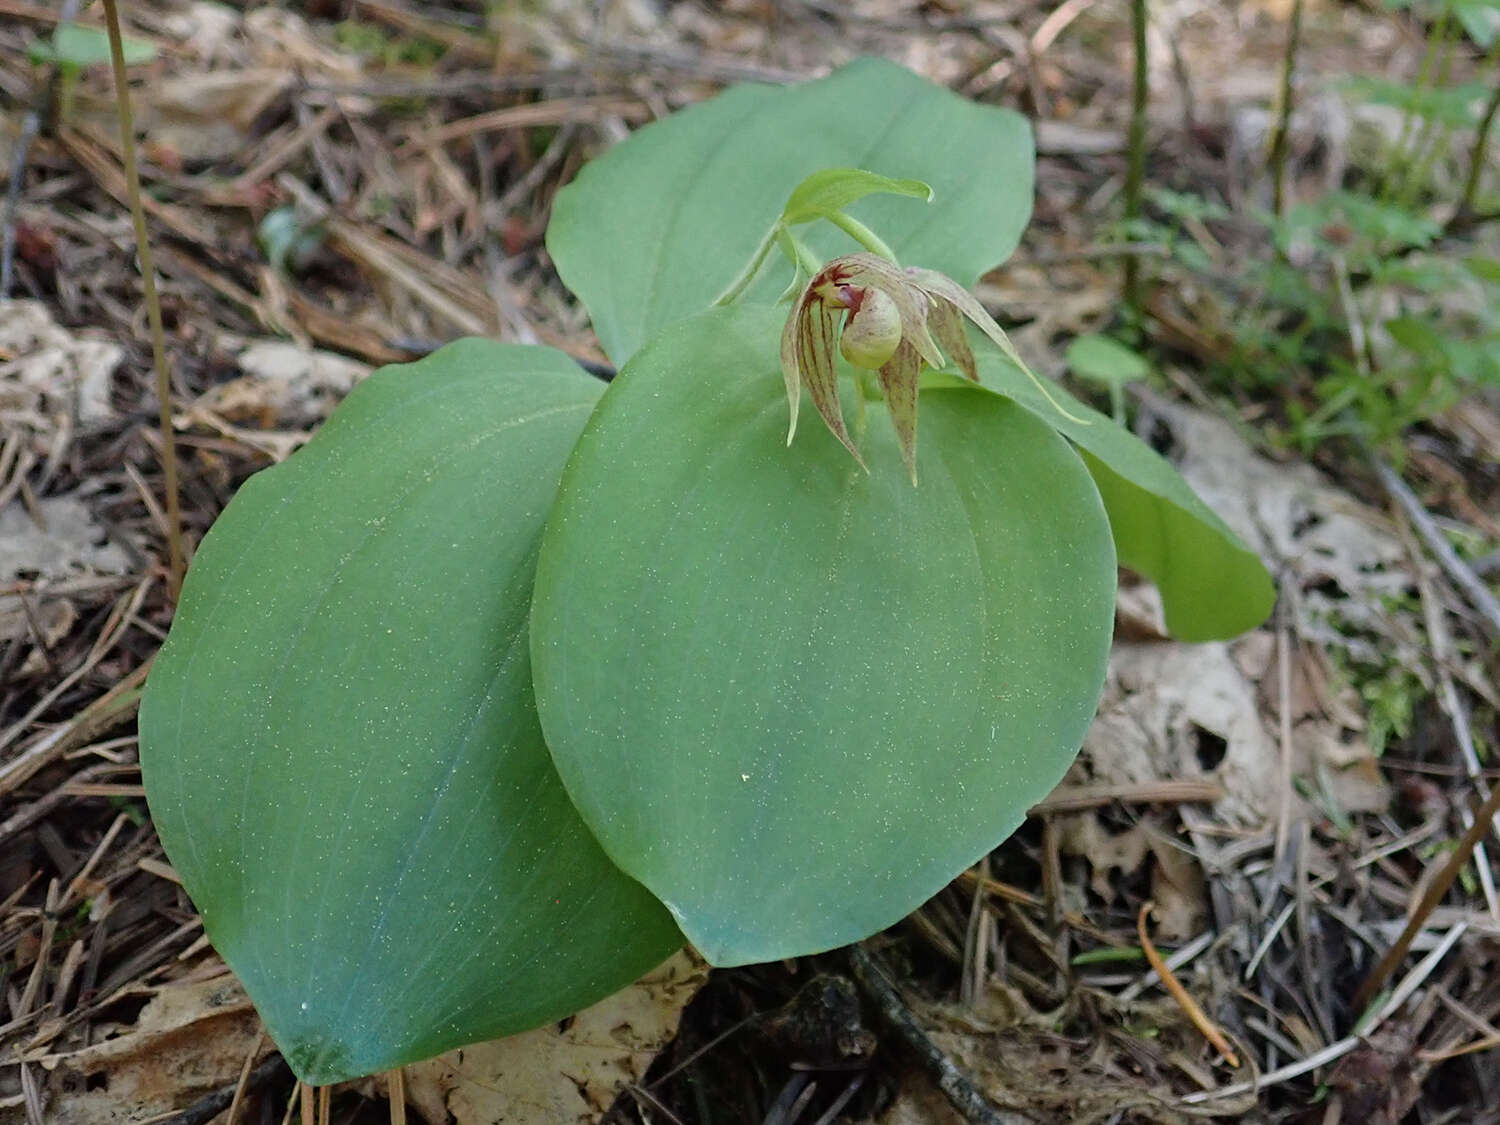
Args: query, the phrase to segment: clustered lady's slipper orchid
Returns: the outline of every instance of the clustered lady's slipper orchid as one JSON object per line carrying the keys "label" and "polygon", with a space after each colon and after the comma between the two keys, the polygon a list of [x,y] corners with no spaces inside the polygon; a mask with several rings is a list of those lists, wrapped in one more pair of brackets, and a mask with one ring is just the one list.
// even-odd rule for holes
{"label": "clustered lady's slipper orchid", "polygon": [[[863,467],[864,462],[848,434],[839,402],[834,345],[853,367],[876,371],[912,482],[916,483],[915,451],[919,377],[924,363],[935,368],[944,366],[944,351],[966,378],[978,382],[976,363],[963,328],[963,317],[973,322],[1010,357],[1016,356],[1005,334],[970,293],[947,276],[929,269],[903,268],[873,253],[856,253],[830,260],[811,280],[797,300],[783,332],[780,355],[791,411],[788,444],[795,433],[802,387],[805,382],[816,408],[830,430]],[[846,313],[841,332],[837,318]]]}

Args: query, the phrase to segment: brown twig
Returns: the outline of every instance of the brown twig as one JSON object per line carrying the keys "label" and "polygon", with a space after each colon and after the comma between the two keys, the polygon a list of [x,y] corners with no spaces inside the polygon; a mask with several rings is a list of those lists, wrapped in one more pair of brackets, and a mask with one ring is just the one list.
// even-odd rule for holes
{"label": "brown twig", "polygon": [[994,1108],[968,1077],[930,1038],[904,1003],[885,970],[861,944],[848,947],[848,954],[853,974],[861,987],[875,1004],[882,1018],[917,1055],[922,1065],[955,1109],[970,1122],[979,1125],[1032,1125],[1032,1118]]}
{"label": "brown twig", "polygon": [[1228,1040],[1172,972],[1151,941],[1147,929],[1147,918],[1155,904],[1149,901],[1143,904],[1137,918],[1137,930],[1143,952],[1164,986],[1205,1039],[1214,1047],[1231,1067],[1239,1068],[1240,1063]]}
{"label": "brown twig", "polygon": [[1178,804],[1215,802],[1225,797],[1225,790],[1216,782],[1199,779],[1183,779],[1137,783],[1058,786],[1051,794],[1028,811],[1031,816],[1047,813],[1074,812],[1120,802],[1128,804]]}
{"label": "brown twig", "polygon": [[1474,820],[1455,846],[1411,913],[1400,936],[1367,977],[1356,994],[1353,1005],[1356,1010],[1364,1010],[1403,959],[1416,937],[1470,858],[1474,848],[1489,828],[1491,820],[1500,812],[1500,785],[1495,785],[1483,805],[1473,814]]}
{"label": "brown twig", "polygon": [[387,1073],[387,1086],[391,1125],[406,1125],[406,1097],[404,1077],[404,1070],[398,1067]]}

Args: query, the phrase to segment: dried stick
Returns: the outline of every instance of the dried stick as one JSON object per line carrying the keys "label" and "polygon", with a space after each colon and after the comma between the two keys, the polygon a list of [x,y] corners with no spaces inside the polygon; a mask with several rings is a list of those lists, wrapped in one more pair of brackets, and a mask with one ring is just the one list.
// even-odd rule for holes
{"label": "dried stick", "polygon": [[1353,1005],[1356,1010],[1364,1010],[1403,959],[1415,938],[1470,858],[1472,852],[1489,827],[1491,821],[1500,811],[1500,784],[1492,788],[1482,807],[1474,813],[1473,820],[1412,912],[1400,936],[1367,977],[1356,994]]}
{"label": "dried stick", "polygon": [[856,980],[875,1003],[882,1018],[918,1056],[922,1064],[955,1109],[970,1122],[979,1125],[1032,1125],[1032,1118],[995,1109],[956,1064],[930,1039],[903,1002],[884,970],[860,944],[848,947],[850,963]]}
{"label": "dried stick", "polygon": [[1143,953],[1163,985],[1200,1033],[1231,1067],[1238,1068],[1240,1063],[1226,1037],[1172,972],[1150,939],[1147,927],[1147,919],[1155,904],[1148,901],[1141,906],[1137,921],[1137,931]]}
{"label": "dried stick", "polygon": [[169,557],[168,578],[169,596],[175,600],[181,585],[184,569],[175,439],[172,424],[170,398],[171,391],[160,303],[156,287],[154,267],[143,209],[134,139],[134,129],[116,0],[103,0],[117,100],[117,114],[120,127],[122,154],[150,328],[158,403],[167,516]]}
{"label": "dried stick", "polygon": [[239,1082],[208,1094],[180,1113],[164,1121],[160,1125],[204,1125],[225,1111],[234,1102],[237,1091],[253,1094],[266,1087],[292,1077],[291,1072],[280,1053],[273,1053],[269,1058],[250,1071]]}

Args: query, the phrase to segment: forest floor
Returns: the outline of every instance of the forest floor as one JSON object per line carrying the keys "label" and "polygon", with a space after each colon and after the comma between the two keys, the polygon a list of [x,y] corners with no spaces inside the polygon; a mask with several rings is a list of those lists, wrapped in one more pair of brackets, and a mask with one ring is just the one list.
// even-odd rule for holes
{"label": "forest floor", "polygon": [[[639,126],[739,82],[794,83],[867,53],[888,57],[975,100],[1016,108],[1036,124],[1036,216],[1015,258],[983,279],[978,293],[1037,367],[1105,405],[1063,360],[1075,338],[1111,331],[1150,362],[1128,394],[1131,422],[1268,563],[1282,596],[1270,622],[1234,642],[1187,646],[1166,638],[1153,589],[1124,577],[1107,693],[1077,766],[1012,840],[862,952],[709,973],[687,959],[593,1016],[409,1069],[411,1111],[435,1122],[832,1123],[1297,1121],[1500,1122],[1500,900],[1489,832],[1434,908],[1419,908],[1499,774],[1500,385],[1472,386],[1456,356],[1408,400],[1409,370],[1378,382],[1389,338],[1362,338],[1412,308],[1486,327],[1484,269],[1441,287],[1407,274],[1378,291],[1351,258],[1362,234],[1358,195],[1413,124],[1350,75],[1412,83],[1439,32],[1420,11],[1315,1],[1304,12],[1281,179],[1289,222],[1272,224],[1272,147],[1292,3],[1167,0],[1151,4],[1146,212],[1124,222],[1132,64],[1130,6],[1121,0],[762,0],[436,5],[340,0],[241,8],[187,0],[130,0],[127,32],[154,48],[132,74],[170,362],[184,527],[196,544],[248,475],[293,453],[364,373],[474,333],[602,359],[585,315],[558,281],[542,243],[552,198],[585,161]],[[0,139],[6,267],[0,298],[0,1122],[196,1122],[284,1120],[295,1085],[182,890],[153,830],[137,763],[134,708],[173,617],[152,364],[107,66],[69,72],[34,55],[66,15],[62,3],[0,0]],[[1474,132],[1469,117],[1434,131],[1403,213],[1420,233],[1389,242],[1380,267],[1495,262],[1485,192],[1500,192],[1493,166],[1459,208]],[[1138,923],[1233,1048],[1231,1068],[1148,969]],[[1352,998],[1415,912],[1421,924],[1384,997],[1363,1013]],[[384,1079],[335,1089],[329,1121],[388,1120]],[[1437,54],[1448,87],[1495,79],[1467,47]],[[1122,262],[1136,260],[1145,292],[1139,317],[1122,312]],[[1349,440],[1351,410],[1370,444]]]}

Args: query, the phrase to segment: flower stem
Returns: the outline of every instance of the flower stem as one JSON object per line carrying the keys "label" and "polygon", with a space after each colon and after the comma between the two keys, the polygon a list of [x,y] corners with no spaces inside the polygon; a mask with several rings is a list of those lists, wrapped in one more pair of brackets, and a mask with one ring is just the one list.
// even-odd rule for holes
{"label": "flower stem", "polygon": [[168,571],[168,591],[174,602],[180,589],[185,565],[182,539],[176,451],[171,412],[171,390],[161,309],[156,287],[154,265],[144,215],[135,150],[134,133],[119,17],[115,0],[104,0],[104,13],[116,93],[116,103],[127,191],[137,244],[137,253],[150,332],[159,416],[169,558]]}
{"label": "flower stem", "polygon": [[809,278],[815,277],[823,268],[822,264],[807,246],[784,226],[778,231],[777,238],[786,256],[807,274]]}
{"label": "flower stem", "polygon": [[724,292],[714,302],[714,306],[725,306],[740,297],[753,281],[784,228],[779,220],[768,231],[744,268]]}
{"label": "flower stem", "polygon": [[850,235],[853,239],[872,252],[895,264],[899,264],[893,251],[878,235],[858,220],[841,211],[833,211],[825,216],[828,220]]}

